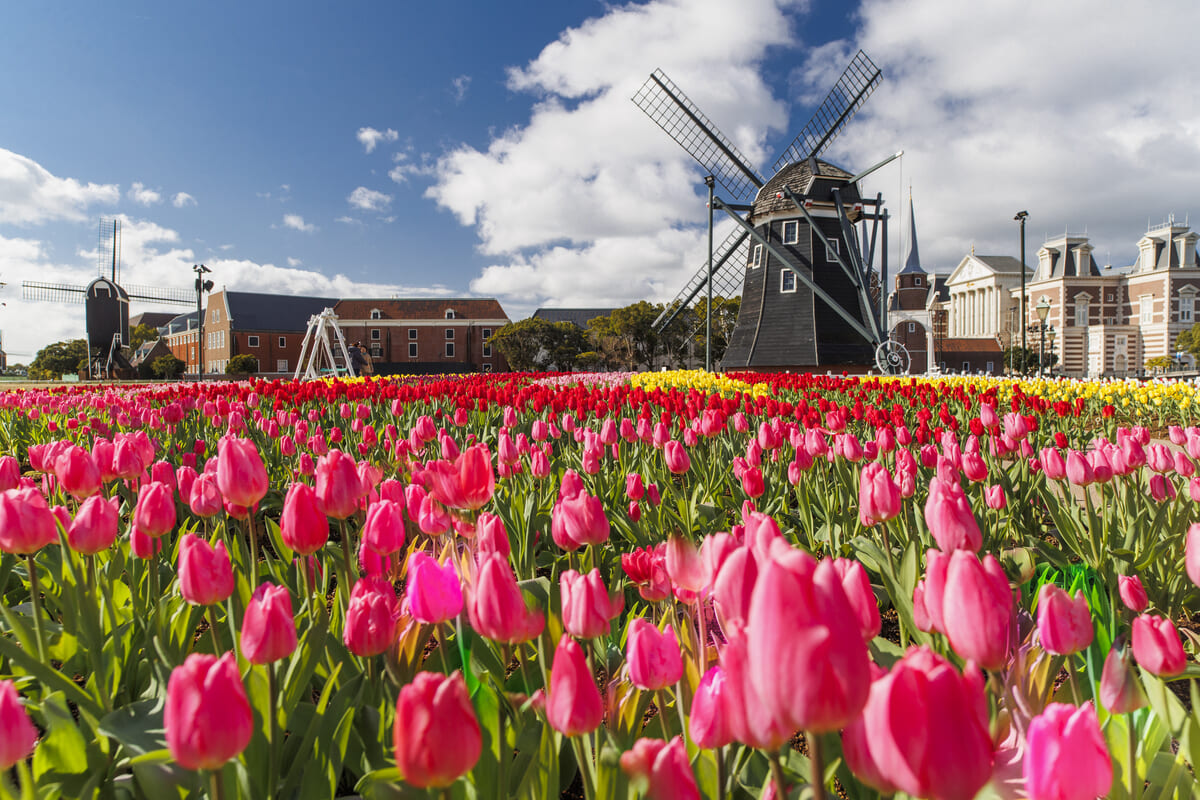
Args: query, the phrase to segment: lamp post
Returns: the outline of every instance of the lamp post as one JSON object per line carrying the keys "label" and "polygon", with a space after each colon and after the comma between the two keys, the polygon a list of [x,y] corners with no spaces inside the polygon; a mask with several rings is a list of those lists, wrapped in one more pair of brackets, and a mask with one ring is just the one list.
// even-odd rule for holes
{"label": "lamp post", "polygon": [[1053,375],[1055,367],[1054,346],[1056,334],[1056,330],[1051,324],[1047,332],[1049,352],[1048,353],[1048,368],[1051,375]]}
{"label": "lamp post", "polygon": [[1043,358],[1046,324],[1045,324],[1050,308],[1050,304],[1047,296],[1042,296],[1035,308],[1039,321],[1039,363],[1038,376],[1042,378],[1043,372]]}
{"label": "lamp post", "polygon": [[197,319],[198,325],[197,332],[198,380],[204,380],[204,313],[202,305],[203,291],[210,291],[214,285],[211,280],[205,280],[203,275],[212,271],[203,264],[193,265],[193,270],[196,274],[195,284],[197,308]]}
{"label": "lamp post", "polygon": [[1019,222],[1020,232],[1021,271],[1020,278],[1020,308],[1021,330],[1021,344],[1022,350],[1027,352],[1026,328],[1028,323],[1026,305],[1026,277],[1025,254],[1025,221],[1028,215],[1027,211],[1023,210],[1014,215],[1014,220]]}

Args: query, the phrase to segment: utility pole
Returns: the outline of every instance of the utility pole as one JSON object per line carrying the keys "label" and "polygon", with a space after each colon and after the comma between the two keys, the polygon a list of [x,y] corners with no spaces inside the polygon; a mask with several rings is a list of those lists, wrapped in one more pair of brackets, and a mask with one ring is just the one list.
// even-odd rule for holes
{"label": "utility pole", "polygon": [[1027,349],[1026,273],[1025,252],[1025,221],[1028,216],[1028,211],[1022,210],[1015,215],[1014,220],[1018,221],[1020,226],[1020,251],[1021,255],[1020,296],[1020,314],[1022,359]]}
{"label": "utility pole", "polygon": [[196,274],[195,284],[197,308],[197,318],[198,326],[197,330],[198,380],[204,380],[204,312],[202,304],[203,291],[211,291],[214,285],[213,281],[204,279],[203,275],[212,271],[203,264],[193,265],[193,270]]}

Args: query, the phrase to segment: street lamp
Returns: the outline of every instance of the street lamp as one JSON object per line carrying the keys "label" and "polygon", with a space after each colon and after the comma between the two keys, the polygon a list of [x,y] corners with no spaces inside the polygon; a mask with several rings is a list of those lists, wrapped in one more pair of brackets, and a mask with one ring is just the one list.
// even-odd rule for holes
{"label": "street lamp", "polygon": [[1014,220],[1019,222],[1020,230],[1020,251],[1021,255],[1020,296],[1021,342],[1022,350],[1027,352],[1026,328],[1028,323],[1026,305],[1026,277],[1025,254],[1025,221],[1028,216],[1028,211],[1023,210],[1014,215]]}
{"label": "street lamp", "polygon": [[1050,304],[1048,298],[1043,295],[1035,307],[1035,310],[1039,320],[1039,332],[1040,336],[1039,345],[1039,367],[1038,374],[1040,378],[1043,373],[1043,358],[1045,334],[1046,325],[1045,322],[1048,316],[1050,309]]}
{"label": "street lamp", "polygon": [[1048,365],[1050,374],[1053,375],[1055,368],[1054,345],[1056,334],[1056,330],[1051,324],[1047,332],[1049,352],[1048,355]]}
{"label": "street lamp", "polygon": [[204,314],[202,306],[202,296],[204,291],[211,291],[214,285],[213,281],[204,279],[204,273],[211,273],[211,270],[202,264],[193,265],[193,270],[196,274],[195,285],[196,294],[198,327],[197,331],[198,379],[202,381],[204,377]]}

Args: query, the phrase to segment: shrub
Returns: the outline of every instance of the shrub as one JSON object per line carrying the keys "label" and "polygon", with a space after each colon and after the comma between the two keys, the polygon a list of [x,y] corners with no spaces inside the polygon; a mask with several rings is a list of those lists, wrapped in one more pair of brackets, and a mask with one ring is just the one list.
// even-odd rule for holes
{"label": "shrub", "polygon": [[231,357],[225,369],[225,373],[230,375],[243,374],[255,374],[259,369],[257,357],[249,354],[242,354]]}

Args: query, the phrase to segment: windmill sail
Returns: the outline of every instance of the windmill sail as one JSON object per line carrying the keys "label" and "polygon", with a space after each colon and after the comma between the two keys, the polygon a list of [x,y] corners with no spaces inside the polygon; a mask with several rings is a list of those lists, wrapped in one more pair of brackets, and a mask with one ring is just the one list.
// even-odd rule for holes
{"label": "windmill sail", "polygon": [[[748,235],[745,231],[738,229],[733,231],[714,252],[712,281],[714,294],[730,298],[740,294],[743,278],[743,268],[747,260],[747,243]],[[708,265],[707,260],[654,322],[652,327],[656,330],[664,330],[684,308],[689,307],[708,282]]]}
{"label": "windmill sail", "polygon": [[736,147],[712,122],[660,69],[656,69],[633,97],[633,102],[669,135],[737,199],[749,198],[765,182],[749,164],[749,160]]}
{"label": "windmill sail", "polygon": [[97,253],[98,275],[103,277],[107,274],[114,283],[120,283],[120,248],[121,244],[120,219],[101,217],[99,224],[99,237]]}
{"label": "windmill sail", "polygon": [[48,302],[83,304],[86,297],[86,287],[74,285],[33,281],[22,281],[22,298],[26,300]]}

